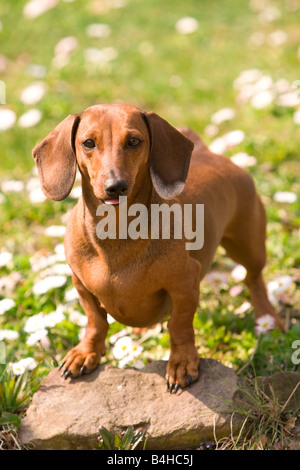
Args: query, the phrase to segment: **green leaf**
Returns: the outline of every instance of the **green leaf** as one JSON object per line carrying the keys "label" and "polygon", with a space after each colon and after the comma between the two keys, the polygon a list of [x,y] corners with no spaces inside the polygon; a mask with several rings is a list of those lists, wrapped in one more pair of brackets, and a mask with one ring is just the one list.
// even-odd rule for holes
{"label": "green leaf", "polygon": [[5,411],[3,411],[1,416],[0,419],[0,425],[12,425],[16,427],[17,427],[20,425],[21,421],[18,417],[18,416],[12,413]]}

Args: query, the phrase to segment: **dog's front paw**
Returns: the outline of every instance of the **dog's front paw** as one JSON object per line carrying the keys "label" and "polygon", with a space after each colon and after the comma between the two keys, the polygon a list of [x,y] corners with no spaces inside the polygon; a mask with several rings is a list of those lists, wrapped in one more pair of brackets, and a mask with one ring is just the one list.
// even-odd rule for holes
{"label": "dog's front paw", "polygon": [[69,352],[64,359],[63,363],[60,365],[59,370],[63,370],[60,375],[66,379],[69,377],[75,378],[84,374],[90,372],[95,369],[99,362],[101,357],[101,352],[96,352],[91,346],[87,344],[84,341],[80,343]]}
{"label": "dog's front paw", "polygon": [[166,372],[166,377],[168,389],[170,393],[176,393],[180,388],[184,388],[190,385],[195,382],[199,379],[199,364],[200,360],[196,349],[194,346],[189,348],[185,347],[178,347],[172,351],[171,350],[170,358],[167,365]]}

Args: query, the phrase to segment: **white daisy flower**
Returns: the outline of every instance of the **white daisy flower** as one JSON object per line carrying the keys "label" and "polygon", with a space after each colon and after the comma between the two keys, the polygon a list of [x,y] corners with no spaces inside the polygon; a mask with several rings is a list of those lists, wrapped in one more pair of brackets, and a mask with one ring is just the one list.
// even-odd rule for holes
{"label": "white daisy flower", "polygon": [[51,328],[55,326],[66,318],[63,312],[63,307],[58,307],[56,310],[48,314],[45,314],[44,317],[44,326],[47,328]]}
{"label": "white daisy flower", "polygon": [[40,312],[40,313],[33,315],[27,319],[24,327],[24,331],[27,333],[33,333],[42,329],[44,329],[45,326],[44,319],[45,316],[43,312]]}
{"label": "white daisy flower", "polygon": [[61,54],[68,55],[78,48],[78,40],[76,37],[72,36],[67,36],[59,41],[56,45],[55,48],[55,55],[59,55]]}
{"label": "white daisy flower", "polygon": [[213,114],[211,118],[212,123],[219,125],[225,121],[233,119],[235,116],[235,111],[231,108],[223,108]]}
{"label": "white daisy flower", "polygon": [[67,276],[71,276],[72,274],[72,272],[69,266],[65,263],[57,263],[41,272],[40,275],[42,277],[60,275]]}
{"label": "white daisy flower", "polygon": [[59,0],[30,0],[25,6],[23,10],[24,16],[29,19],[34,19],[44,13],[48,10],[54,7],[58,4]]}
{"label": "white daisy flower", "polygon": [[12,340],[16,340],[19,336],[19,333],[16,331],[9,329],[3,329],[1,330],[0,331],[0,340],[1,342],[4,338],[5,339],[9,341]]}
{"label": "white daisy flower", "polygon": [[34,82],[28,86],[23,90],[21,94],[20,99],[25,105],[33,105],[39,102],[44,96],[47,88],[45,83],[43,82]]}
{"label": "white daisy flower", "polygon": [[22,275],[18,272],[11,272],[10,274],[1,278],[0,279],[0,295],[4,297],[6,296],[10,296],[14,291],[16,286],[21,279],[22,279]]}
{"label": "white daisy flower", "polygon": [[286,42],[288,38],[287,34],[285,31],[281,30],[276,30],[268,35],[267,39],[267,43],[272,47],[276,47],[280,46]]}
{"label": "white daisy flower", "polygon": [[9,298],[5,298],[1,300],[0,301],[0,315],[2,315],[6,312],[8,311],[16,305],[15,301]]}
{"label": "white daisy flower", "polygon": [[296,107],[299,103],[299,99],[298,95],[297,90],[293,91],[288,91],[279,95],[277,99],[277,105],[285,107],[289,107],[291,108]]}
{"label": "white daisy flower", "polygon": [[17,363],[11,363],[9,368],[15,376],[23,375],[25,373],[26,369],[24,365],[21,364],[20,365],[18,361]]}
{"label": "white daisy flower", "polygon": [[267,332],[274,329],[275,327],[275,320],[269,313],[258,318],[256,321],[255,331],[257,335]]}
{"label": "white daisy flower", "polygon": [[44,279],[36,283],[33,287],[33,293],[36,295],[41,295],[52,289],[58,288],[64,285],[67,281],[67,280],[66,276],[49,276]]}
{"label": "white daisy flower", "polygon": [[97,23],[93,24],[90,24],[86,29],[86,33],[88,37],[95,38],[107,38],[111,33],[111,27],[106,24]]}
{"label": "white daisy flower", "polygon": [[246,301],[245,301],[242,305],[234,310],[234,313],[237,314],[243,314],[251,308],[251,306],[250,302]]}
{"label": "white daisy flower", "polygon": [[70,289],[65,292],[65,301],[68,302],[73,302],[79,300],[79,297],[77,289],[75,287],[71,289]]}
{"label": "white daisy flower", "polygon": [[5,131],[11,128],[15,124],[17,117],[16,118],[16,113],[12,110],[5,108],[1,108],[0,111],[0,131]]}
{"label": "white daisy flower", "polygon": [[293,283],[293,279],[291,276],[287,275],[283,275],[267,283],[267,289],[269,293],[280,293],[286,291]]}
{"label": "white daisy flower", "polygon": [[82,193],[82,189],[81,186],[75,186],[71,191],[69,195],[71,198],[75,199],[79,199],[79,197],[80,197]]}
{"label": "white daisy flower", "polygon": [[262,73],[260,70],[256,69],[250,69],[242,72],[240,74],[235,80],[233,84],[234,89],[238,90],[242,89],[244,85],[255,82],[262,77]]}
{"label": "white daisy flower", "polygon": [[86,327],[88,319],[87,316],[76,310],[73,310],[69,315],[69,320],[75,324],[81,327]]}
{"label": "white daisy flower", "polygon": [[118,56],[118,52],[116,48],[112,47],[108,47],[106,48],[101,49],[95,48],[89,48],[85,49],[84,54],[85,60],[96,65],[101,65],[99,66],[106,64],[111,61],[116,59]]}
{"label": "white daisy flower", "polygon": [[198,28],[199,27],[199,23],[195,18],[191,17],[184,17],[177,21],[175,27],[178,33],[185,35],[194,33]]}
{"label": "white daisy flower", "polygon": [[295,112],[293,116],[294,123],[297,125],[300,125],[300,109],[299,109],[296,111]]}
{"label": "white daisy flower", "polygon": [[290,204],[294,203],[297,199],[297,194],[293,192],[287,191],[279,191],[275,193],[273,197],[274,201],[282,203],[286,203]]}
{"label": "white daisy flower", "polygon": [[2,267],[7,266],[7,265],[12,259],[12,254],[8,252],[1,252],[0,255],[0,267]]}
{"label": "white daisy flower", "polygon": [[248,154],[244,152],[240,152],[230,157],[231,161],[240,167],[245,168],[255,165],[257,162],[257,161],[256,157],[248,155]]}
{"label": "white daisy flower", "polygon": [[20,117],[18,121],[18,125],[23,128],[29,128],[35,126],[41,119],[42,118],[42,114],[40,110],[36,109],[30,109],[22,115]]}
{"label": "white daisy flower", "polygon": [[204,132],[206,136],[210,137],[214,137],[218,134],[219,130],[219,127],[215,124],[209,124],[204,128]]}
{"label": "white daisy flower", "polygon": [[216,139],[211,143],[209,147],[211,151],[215,153],[222,154],[225,150],[230,149],[235,146],[240,144],[244,140],[245,136],[244,132],[241,130],[237,129],[229,132],[221,137],[220,137]]}
{"label": "white daisy flower", "polygon": [[27,346],[34,346],[39,343],[44,349],[48,349],[50,346],[50,342],[48,336],[48,330],[46,329],[40,329],[30,334],[28,337],[26,341]]}
{"label": "white daisy flower", "polygon": [[66,227],[65,226],[53,225],[48,227],[47,227],[44,233],[45,233],[46,236],[53,237],[62,237],[64,236],[66,231]]}
{"label": "white daisy flower", "polygon": [[247,274],[247,271],[244,266],[240,265],[238,265],[231,271],[231,275],[233,279],[237,282],[240,282],[244,280]]}
{"label": "white daisy flower", "polygon": [[262,90],[264,91],[260,91],[254,95],[251,99],[251,105],[256,109],[261,109],[265,108],[271,104],[273,102],[274,98],[274,94],[272,91],[268,90]]}
{"label": "white daisy flower", "polygon": [[228,273],[219,271],[210,271],[206,276],[206,282],[210,284],[211,285],[221,287],[227,286],[228,282],[228,277],[229,279]]}
{"label": "white daisy flower", "polygon": [[36,204],[44,202],[47,198],[40,187],[33,188],[35,189],[30,190],[28,196],[30,200],[33,204]]}
{"label": "white daisy flower", "polygon": [[19,363],[20,364],[24,366],[26,370],[33,370],[37,365],[37,363],[34,358],[30,357],[27,357],[20,360]]}
{"label": "white daisy flower", "polygon": [[1,188],[4,193],[17,192],[15,193],[23,191],[24,187],[24,185],[23,181],[13,180],[7,180],[2,183]]}
{"label": "white daisy flower", "polygon": [[123,358],[129,354],[132,348],[133,342],[132,340],[128,335],[117,340],[112,351],[113,356],[117,359],[119,360]]}

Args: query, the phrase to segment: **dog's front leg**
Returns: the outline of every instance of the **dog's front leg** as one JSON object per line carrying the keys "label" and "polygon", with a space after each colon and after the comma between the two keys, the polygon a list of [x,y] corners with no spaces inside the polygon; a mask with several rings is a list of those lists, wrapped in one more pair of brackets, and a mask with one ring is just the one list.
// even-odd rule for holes
{"label": "dog's front leg", "polygon": [[181,282],[170,294],[172,298],[173,303],[171,316],[168,325],[171,343],[171,348],[170,357],[167,365],[166,376],[167,383],[170,393],[176,393],[179,388],[183,388],[198,380],[199,376],[199,358],[195,344],[195,339],[193,325],[193,319],[198,305],[199,295],[200,273],[200,264],[192,258],[189,261],[186,271],[182,273]]}
{"label": "dog's front leg", "polygon": [[101,356],[105,354],[105,341],[108,330],[107,313],[104,309],[100,307],[98,300],[86,289],[78,278],[73,273],[72,280],[78,292],[81,304],[88,318],[88,322],[86,327],[85,336],[76,347],[69,351],[59,369],[63,368],[62,375],[65,379],[71,376],[73,378],[93,370],[98,364]]}

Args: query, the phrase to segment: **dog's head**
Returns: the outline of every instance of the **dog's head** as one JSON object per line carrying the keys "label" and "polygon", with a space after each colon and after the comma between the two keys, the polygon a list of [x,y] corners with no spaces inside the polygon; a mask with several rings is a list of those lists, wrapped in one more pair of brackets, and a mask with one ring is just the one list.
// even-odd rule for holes
{"label": "dog's head", "polygon": [[126,195],[130,198],[138,181],[142,180],[143,175],[150,174],[154,188],[163,199],[172,199],[183,190],[188,171],[190,159],[194,144],[163,119],[154,113],[145,113],[132,105],[95,105],[76,115],[70,115],[64,120],[41,142],[32,150],[38,170],[43,191],[46,196],[53,200],[61,200],[67,197],[71,190],[75,179],[77,163],[83,177],[87,181],[94,195],[98,200],[107,204],[118,204],[119,196]]}

